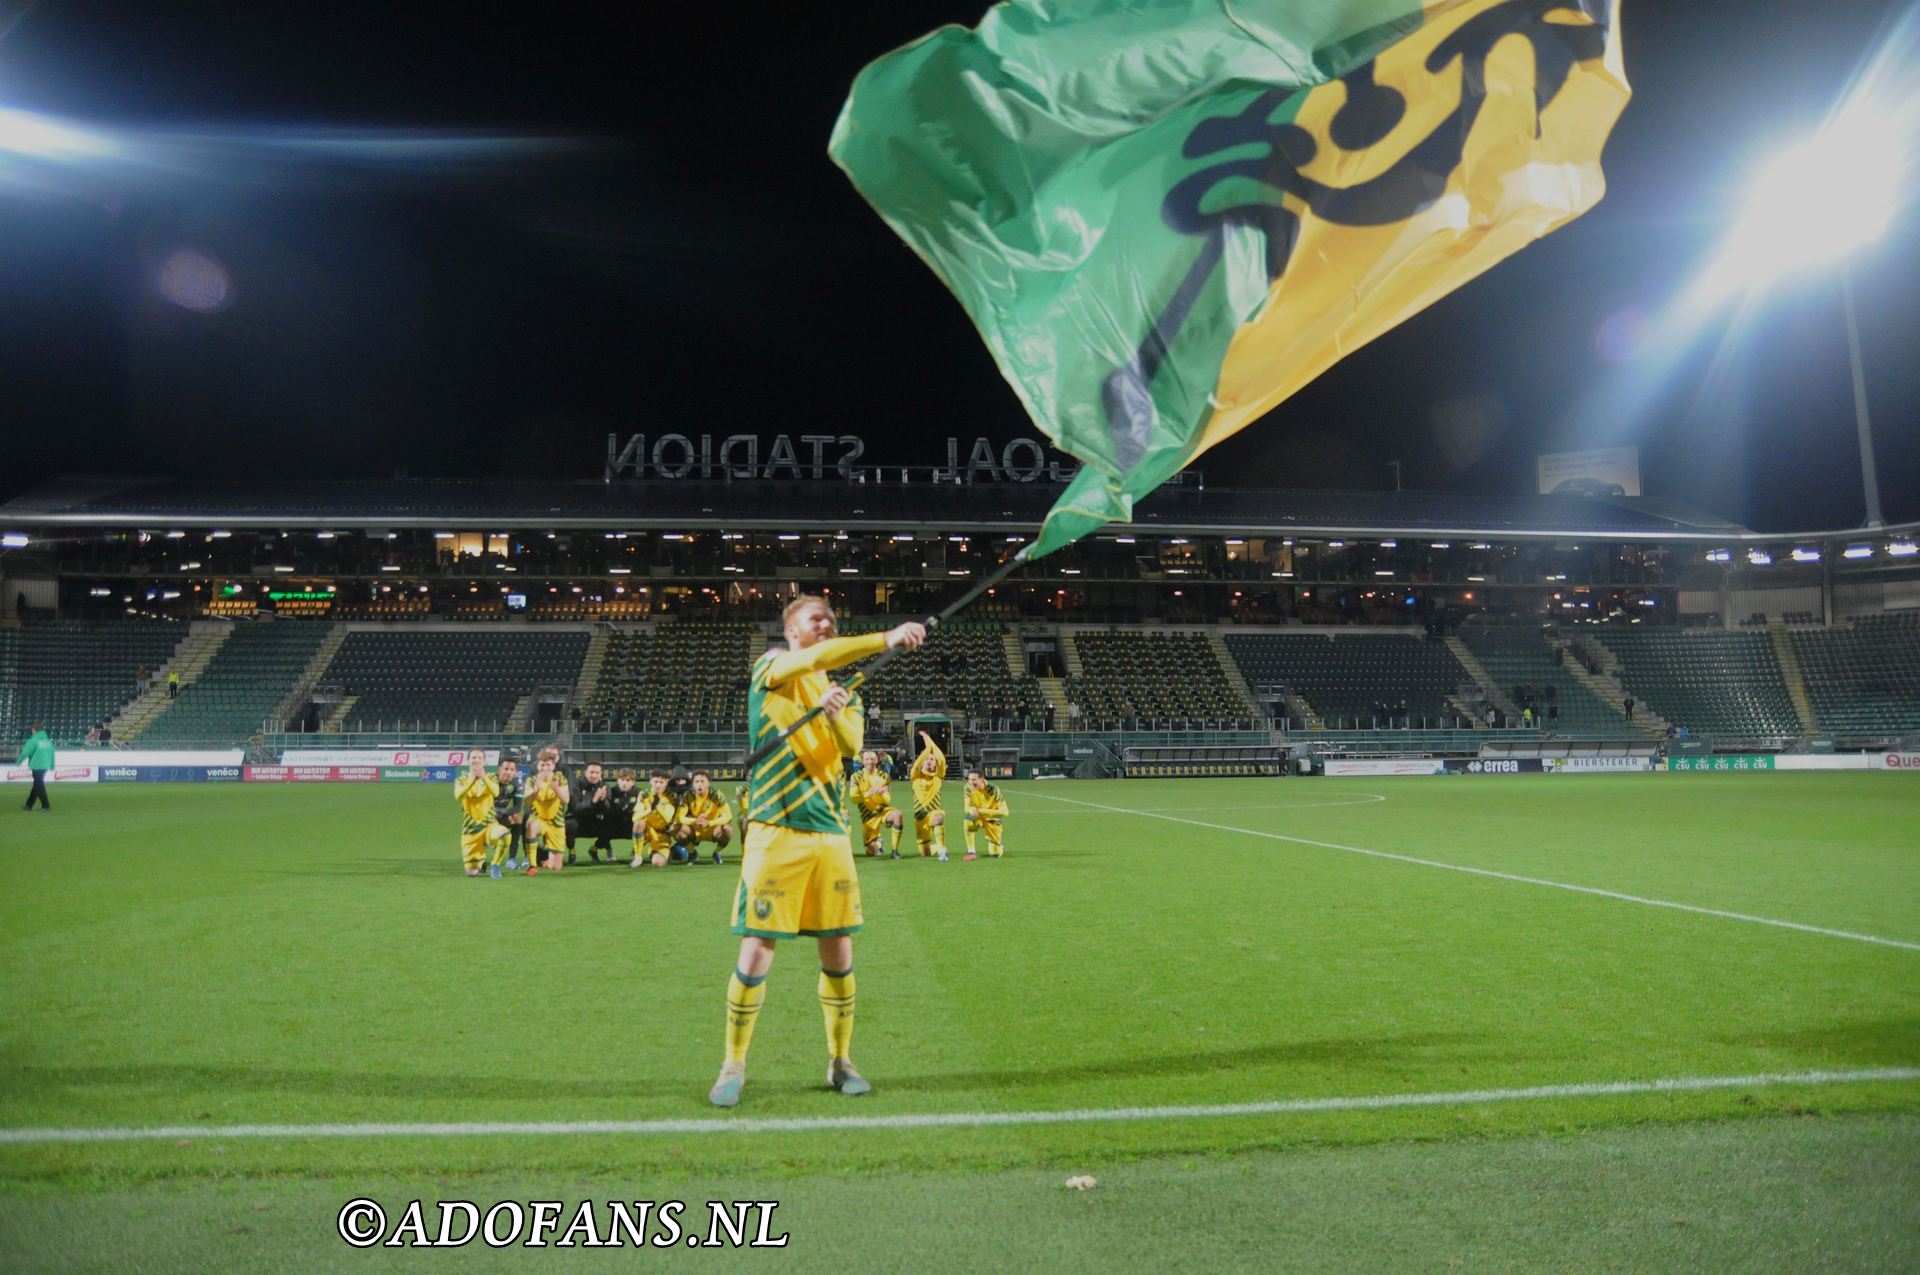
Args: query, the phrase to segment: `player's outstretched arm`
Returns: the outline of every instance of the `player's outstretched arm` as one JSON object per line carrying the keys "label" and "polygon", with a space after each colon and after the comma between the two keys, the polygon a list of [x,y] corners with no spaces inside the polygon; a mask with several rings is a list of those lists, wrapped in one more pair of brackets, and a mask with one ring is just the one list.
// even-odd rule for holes
{"label": "player's outstretched arm", "polygon": [[881,633],[826,639],[801,650],[790,650],[777,655],[768,666],[766,677],[767,685],[776,685],[809,672],[835,669],[890,649],[916,649],[925,641],[925,626],[916,622],[908,622]]}

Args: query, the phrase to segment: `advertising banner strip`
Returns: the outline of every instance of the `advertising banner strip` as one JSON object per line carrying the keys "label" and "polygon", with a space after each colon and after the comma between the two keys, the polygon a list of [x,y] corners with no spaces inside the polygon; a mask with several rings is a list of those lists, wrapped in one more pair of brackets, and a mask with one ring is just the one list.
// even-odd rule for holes
{"label": "advertising banner strip", "polygon": [[100,767],[99,781],[105,783],[140,782],[241,782],[244,767],[238,765],[220,766],[117,766],[110,765]]}
{"label": "advertising banner strip", "polygon": [[[388,749],[288,749],[281,754],[280,764],[291,766],[390,766],[399,767],[442,766],[465,767],[472,751],[464,748],[416,748],[400,747]],[[483,749],[489,767],[497,765],[500,758],[500,749]]]}
{"label": "advertising banner strip", "polygon": [[[61,764],[45,772],[45,781],[49,783],[85,783],[98,782],[98,767],[93,765],[71,765]],[[23,766],[11,765],[4,769],[4,781],[10,783],[31,783],[33,778],[32,769]]]}
{"label": "advertising banner strip", "polygon": [[1734,772],[1769,771],[1776,769],[1774,756],[1770,754],[1756,755],[1728,755],[1681,756],[1668,758],[1666,769],[1673,772],[1694,771]]}
{"label": "advertising banner strip", "polygon": [[1627,757],[1591,757],[1549,758],[1545,760],[1544,770],[1549,774],[1622,773],[1647,772],[1654,768],[1653,759],[1645,756]]}
{"label": "advertising banner strip", "polygon": [[1436,759],[1359,759],[1345,760],[1335,759],[1324,762],[1324,775],[1331,777],[1431,776],[1444,773],[1445,763]]}

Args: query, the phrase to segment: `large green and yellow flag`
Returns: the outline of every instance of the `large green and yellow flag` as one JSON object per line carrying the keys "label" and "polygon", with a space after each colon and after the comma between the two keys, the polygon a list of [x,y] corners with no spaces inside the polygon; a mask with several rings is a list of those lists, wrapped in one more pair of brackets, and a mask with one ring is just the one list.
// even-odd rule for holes
{"label": "large green and yellow flag", "polygon": [[1618,0],[1006,0],[972,30],[948,26],[869,65],[857,77],[829,147],[864,196],[958,295],[1040,430],[1085,466],[1054,508],[1029,557],[1048,552],[1113,519],[1204,451],[1253,422],[1341,358],[1595,204],[1603,193],[1600,150],[1629,96],[1619,48]]}

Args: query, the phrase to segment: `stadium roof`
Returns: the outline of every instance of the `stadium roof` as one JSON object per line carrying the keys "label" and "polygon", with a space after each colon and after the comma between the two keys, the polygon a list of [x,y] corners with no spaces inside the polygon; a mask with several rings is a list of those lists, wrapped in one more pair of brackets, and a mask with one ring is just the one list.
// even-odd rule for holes
{"label": "stadium roof", "polygon": [[[1036,530],[1061,489],[1055,484],[735,480],[652,480],[603,483],[433,480],[221,482],[156,479],[66,479],[50,483],[0,507],[0,521],[13,528],[58,527],[329,529],[639,530],[720,527],[745,530],[811,528],[894,530],[919,525],[957,531]],[[1141,501],[1127,530],[1145,534],[1387,536],[1402,534],[1511,539],[1555,539],[1578,536],[1623,540],[1724,542],[1761,537],[1712,514],[1660,499],[1571,495],[1490,498],[1425,492],[1345,492],[1239,489],[1190,483],[1161,488]]]}

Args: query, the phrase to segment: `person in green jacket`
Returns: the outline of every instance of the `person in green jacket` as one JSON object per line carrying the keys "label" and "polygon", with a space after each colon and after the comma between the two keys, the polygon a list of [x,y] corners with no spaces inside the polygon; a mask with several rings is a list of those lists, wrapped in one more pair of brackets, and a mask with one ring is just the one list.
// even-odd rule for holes
{"label": "person in green jacket", "polygon": [[44,726],[36,724],[21,751],[16,763],[25,765],[32,771],[32,786],[23,810],[33,810],[36,797],[42,808],[51,810],[45,783],[45,775],[55,764],[55,748]]}

